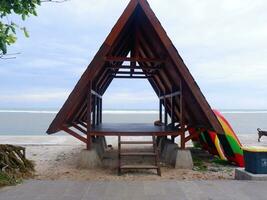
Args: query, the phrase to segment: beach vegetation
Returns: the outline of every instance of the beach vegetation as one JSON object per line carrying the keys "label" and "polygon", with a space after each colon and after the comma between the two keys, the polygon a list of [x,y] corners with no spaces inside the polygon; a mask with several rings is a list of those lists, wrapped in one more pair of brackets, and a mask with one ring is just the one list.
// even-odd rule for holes
{"label": "beach vegetation", "polygon": [[225,166],[230,165],[229,161],[227,160],[223,160],[218,157],[219,156],[214,156],[213,160],[212,158],[212,163],[213,163]]}
{"label": "beach vegetation", "polygon": [[193,169],[196,171],[206,171],[208,170],[208,166],[206,164],[203,160],[204,159],[199,158],[195,156],[192,156],[194,167]]}
{"label": "beach vegetation", "polygon": [[22,182],[22,179],[21,178],[17,178],[16,176],[9,174],[5,172],[1,172],[0,170],[0,187],[9,186],[18,184]]}
{"label": "beach vegetation", "polygon": [[23,178],[27,178],[32,176],[34,171],[34,163],[30,160],[27,159],[25,155],[25,148],[23,147],[11,145],[2,145],[4,144],[0,145],[0,187],[2,186],[13,185],[19,183],[20,183]]}

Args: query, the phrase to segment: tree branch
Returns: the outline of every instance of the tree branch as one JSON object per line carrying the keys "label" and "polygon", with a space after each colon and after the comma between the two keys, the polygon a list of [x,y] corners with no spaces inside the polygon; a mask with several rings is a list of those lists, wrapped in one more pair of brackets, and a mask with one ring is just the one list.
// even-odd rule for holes
{"label": "tree branch", "polygon": [[0,53],[0,59],[7,60],[11,59],[15,59],[16,57],[16,55],[22,54],[18,52],[19,53],[15,53],[5,54],[5,55],[2,53]]}

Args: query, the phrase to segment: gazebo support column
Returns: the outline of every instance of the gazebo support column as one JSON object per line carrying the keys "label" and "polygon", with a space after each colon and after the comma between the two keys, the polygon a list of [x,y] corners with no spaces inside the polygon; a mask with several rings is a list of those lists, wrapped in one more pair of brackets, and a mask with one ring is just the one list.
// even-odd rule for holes
{"label": "gazebo support column", "polygon": [[159,120],[162,124],[162,101],[163,100],[159,99]]}
{"label": "gazebo support column", "polygon": [[87,140],[86,147],[87,145],[87,150],[90,150],[91,148],[91,142],[92,144],[91,136],[90,131],[91,133],[91,119],[92,103],[92,96],[91,91],[92,87],[92,83],[90,80],[89,85],[89,90],[87,98]]}
{"label": "gazebo support column", "polygon": [[92,124],[94,128],[96,124],[96,106],[97,98],[94,94],[93,99],[93,105],[92,110],[93,114],[91,115],[93,115]]}
{"label": "gazebo support column", "polygon": [[180,83],[180,93],[181,91],[180,96],[180,117],[181,133],[181,140],[180,140],[181,142],[180,147],[181,145],[181,149],[185,149],[185,129],[184,114],[184,108],[183,91],[182,80]]}
{"label": "gazebo support column", "polygon": [[164,122],[165,128],[168,124],[168,119],[167,106],[167,100],[165,96],[164,97]]}
{"label": "gazebo support column", "polygon": [[96,98],[96,105],[97,109],[96,116],[97,114],[96,120],[96,124],[99,125],[100,123],[100,99],[97,95]]}
{"label": "gazebo support column", "polygon": [[175,102],[174,104],[175,100],[175,96],[172,96],[171,99],[171,122],[172,128],[174,128],[175,122],[174,116],[175,108]]}
{"label": "gazebo support column", "polygon": [[[171,97],[171,125],[173,129],[175,125],[174,114],[175,109],[174,111],[175,108],[175,104],[174,102],[175,100],[175,96]],[[175,136],[171,136],[172,143],[173,142],[175,142]]]}
{"label": "gazebo support column", "polygon": [[100,98],[100,120],[99,118],[100,122],[101,125],[102,121],[102,113],[103,115],[102,110],[103,112],[102,108],[103,104],[102,106],[102,98]]}

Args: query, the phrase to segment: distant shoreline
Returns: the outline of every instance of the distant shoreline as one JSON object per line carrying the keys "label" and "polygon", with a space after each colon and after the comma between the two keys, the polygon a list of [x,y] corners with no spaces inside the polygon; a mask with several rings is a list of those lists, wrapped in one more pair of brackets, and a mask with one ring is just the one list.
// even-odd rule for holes
{"label": "distant shoreline", "polygon": [[[60,145],[64,145],[62,146],[69,145],[83,145],[85,144],[81,142],[75,138],[67,134],[59,135],[60,134],[56,134],[50,135],[45,134],[41,135],[0,135],[0,144],[12,144],[16,145],[33,146],[42,146],[49,145],[47,146]],[[256,134],[237,134],[238,137],[242,144],[242,145],[247,146],[262,146],[267,147],[267,139],[266,137],[262,138],[262,142],[258,142]],[[113,145],[114,146],[118,145],[117,144],[117,137],[115,136],[108,136],[107,139],[108,143]],[[191,142],[190,142],[186,145],[191,146],[192,146]],[[179,141],[179,137],[178,140],[176,141]]]}
{"label": "distant shoreline", "polygon": [[[103,113],[106,114],[156,114],[159,112],[156,110],[103,110]],[[56,114],[59,112],[55,110],[16,110],[6,109],[2,109],[1,108],[0,113],[27,113],[36,114]],[[264,110],[242,110],[238,109],[236,110],[232,109],[234,110],[218,110],[223,114],[229,114],[227,113],[236,114],[251,113],[251,114],[255,113],[256,114],[263,113],[267,113],[267,110],[263,109]]]}

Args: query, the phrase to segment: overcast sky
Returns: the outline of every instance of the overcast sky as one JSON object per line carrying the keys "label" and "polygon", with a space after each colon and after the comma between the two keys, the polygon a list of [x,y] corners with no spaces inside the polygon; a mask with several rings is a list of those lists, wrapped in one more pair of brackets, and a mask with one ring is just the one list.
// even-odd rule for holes
{"label": "overcast sky", "polygon": [[[149,3],[164,27],[212,107],[219,109],[267,109],[267,0],[150,0]],[[128,3],[128,0],[71,0],[62,4],[50,3],[44,3],[38,10],[38,17],[32,17],[22,24],[28,28],[31,37],[27,39],[19,35],[18,43],[9,49],[9,53],[21,53],[16,59],[8,60],[0,60],[0,108],[10,109],[15,108],[42,108],[56,109],[60,108],[108,34]],[[133,82],[128,80],[117,80],[112,83],[104,97],[104,109],[157,109],[158,101],[149,84],[145,81],[137,80]]]}

